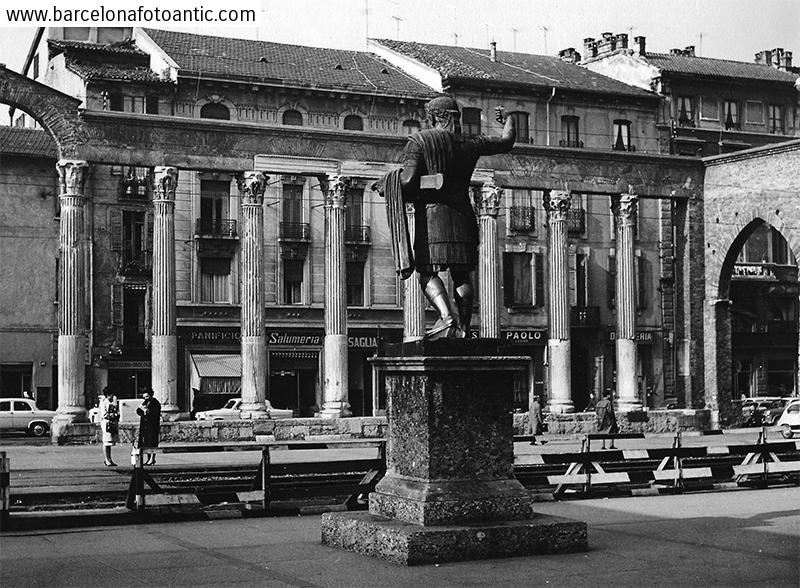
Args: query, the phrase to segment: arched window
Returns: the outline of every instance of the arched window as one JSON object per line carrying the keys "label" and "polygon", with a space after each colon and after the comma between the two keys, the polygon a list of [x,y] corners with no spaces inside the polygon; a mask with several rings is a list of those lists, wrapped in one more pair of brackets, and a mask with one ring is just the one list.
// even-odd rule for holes
{"label": "arched window", "polygon": [[347,115],[344,120],[344,129],[347,130],[363,131],[363,122],[362,118],[356,115]]}
{"label": "arched window", "polygon": [[303,121],[302,114],[296,110],[285,110],[282,116],[282,124],[286,125],[303,126]]}
{"label": "arched window", "polygon": [[230,120],[230,111],[224,104],[218,103],[212,103],[210,102],[201,107],[200,114],[200,118],[224,120]]}
{"label": "arched window", "polygon": [[420,123],[415,120],[410,119],[403,121],[402,126],[403,131],[407,135],[411,135],[419,131],[420,131],[421,127]]}

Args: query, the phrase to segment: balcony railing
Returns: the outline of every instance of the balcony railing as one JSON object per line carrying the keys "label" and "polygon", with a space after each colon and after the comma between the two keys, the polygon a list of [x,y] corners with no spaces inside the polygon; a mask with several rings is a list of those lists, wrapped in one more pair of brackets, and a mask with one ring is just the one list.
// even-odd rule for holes
{"label": "balcony railing", "polygon": [[633,152],[637,151],[635,145],[631,144],[632,145],[623,145],[618,147],[617,145],[612,145],[612,150],[625,151],[629,152]]}
{"label": "balcony railing", "polygon": [[345,226],[345,242],[353,244],[367,244],[371,243],[371,231],[369,226],[351,225]]}
{"label": "balcony railing", "polygon": [[563,139],[559,141],[559,146],[563,147],[576,148],[583,148],[585,143],[581,140],[567,140]]}
{"label": "balcony railing", "polygon": [[309,242],[311,241],[310,223],[281,222],[279,227],[280,231],[280,240],[286,241]]}
{"label": "balcony railing", "polygon": [[598,326],[600,323],[600,314],[598,306],[573,306],[571,309],[571,326]]}
{"label": "balcony railing", "polygon": [[235,238],[237,235],[237,221],[230,219],[197,219],[195,231],[195,236],[218,238]]}
{"label": "balcony railing", "polygon": [[124,276],[149,276],[152,271],[152,255],[149,251],[145,252],[135,252],[123,251],[120,261],[118,273]]}
{"label": "balcony railing", "polygon": [[585,232],[585,210],[581,208],[574,208],[569,210],[568,223],[568,233],[573,234],[581,234]]}
{"label": "balcony railing", "polygon": [[510,231],[528,232],[535,231],[535,208],[532,206],[512,206],[510,210]]}

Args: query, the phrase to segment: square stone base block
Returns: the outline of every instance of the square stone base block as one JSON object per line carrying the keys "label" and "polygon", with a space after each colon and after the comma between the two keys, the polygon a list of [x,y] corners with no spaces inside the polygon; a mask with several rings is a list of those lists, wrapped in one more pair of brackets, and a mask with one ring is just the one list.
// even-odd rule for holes
{"label": "square stone base block", "polygon": [[444,526],[422,526],[376,516],[366,512],[352,513],[323,513],[321,528],[323,544],[404,565],[415,565],[544,554],[582,552],[588,549],[587,527],[585,522],[541,515],[525,520],[490,523]]}

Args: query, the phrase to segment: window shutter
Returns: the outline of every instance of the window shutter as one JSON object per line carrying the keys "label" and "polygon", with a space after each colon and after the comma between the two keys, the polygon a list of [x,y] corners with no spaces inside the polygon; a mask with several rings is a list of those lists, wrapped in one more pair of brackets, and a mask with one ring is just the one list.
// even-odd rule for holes
{"label": "window shutter", "polygon": [[109,229],[109,234],[111,249],[113,251],[121,251],[123,243],[122,212],[120,209],[113,208],[110,210]]}
{"label": "window shutter", "polygon": [[123,299],[124,293],[122,284],[111,284],[111,323],[115,326],[123,326]]}
{"label": "window shutter", "polygon": [[152,253],[153,249],[153,242],[154,220],[154,213],[151,209],[145,213],[145,233],[143,241],[144,251]]}
{"label": "window shutter", "polygon": [[614,253],[610,253],[608,259],[607,291],[608,293],[608,306],[611,310],[616,308],[616,259]]}
{"label": "window shutter", "polygon": [[637,310],[642,310],[647,307],[646,284],[646,266],[644,257],[640,256],[636,258],[636,272],[637,298],[636,296],[637,304]]}
{"label": "window shutter", "polygon": [[541,253],[535,253],[534,256],[535,269],[534,267],[535,283],[535,295],[534,306],[541,307],[545,306],[545,298],[544,291],[545,287],[544,272],[544,255]]}
{"label": "window shutter", "polygon": [[503,295],[504,305],[509,309],[513,304],[514,277],[513,274],[513,253],[503,253]]}
{"label": "window shutter", "polygon": [[577,305],[577,258],[576,253],[570,252],[569,255],[569,296],[570,306],[574,306]]}

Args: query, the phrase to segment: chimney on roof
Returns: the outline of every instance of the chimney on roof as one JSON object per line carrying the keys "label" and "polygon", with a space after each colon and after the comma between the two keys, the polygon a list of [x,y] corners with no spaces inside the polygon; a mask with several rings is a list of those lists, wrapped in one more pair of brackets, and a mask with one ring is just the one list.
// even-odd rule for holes
{"label": "chimney on roof", "polygon": [[627,33],[621,33],[616,35],[616,49],[627,49],[628,47],[629,38]]}
{"label": "chimney on roof", "polygon": [[755,54],[755,63],[762,65],[771,65],[771,52],[768,50],[763,50]]}
{"label": "chimney on roof", "polygon": [[683,51],[679,48],[671,48],[670,50],[670,54],[673,55],[678,55],[678,56],[682,55]]}
{"label": "chimney on roof", "polygon": [[684,55],[688,57],[695,57],[695,46],[693,45],[688,45],[684,50]]}
{"label": "chimney on roof", "polygon": [[566,49],[561,50],[558,55],[560,59],[566,62],[571,63],[578,63],[581,59],[581,55],[571,47]]}
{"label": "chimney on roof", "polygon": [[793,68],[793,53],[790,51],[784,51],[783,68],[784,70],[789,71]]}
{"label": "chimney on roof", "polygon": [[587,58],[597,57],[597,45],[594,38],[584,38],[584,51]]}
{"label": "chimney on roof", "polygon": [[646,55],[646,36],[634,36],[634,42],[637,52],[641,57]]}
{"label": "chimney on roof", "polygon": [[602,33],[602,38],[598,42],[598,46],[597,50],[599,55],[604,55],[610,53],[616,49],[616,37],[612,33],[608,32]]}
{"label": "chimney on roof", "polygon": [[490,43],[490,59],[493,63],[497,61],[497,52],[496,48],[497,44],[495,40]]}

